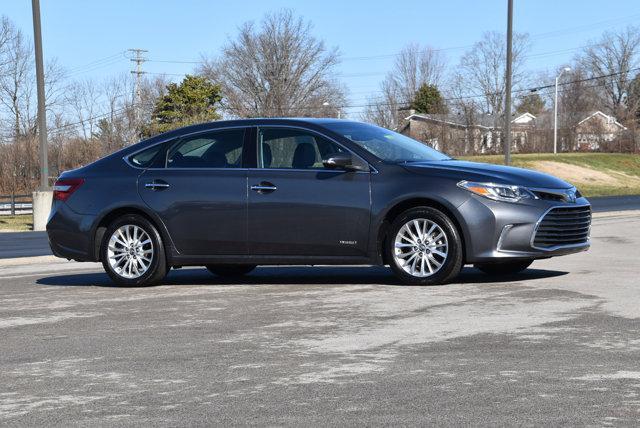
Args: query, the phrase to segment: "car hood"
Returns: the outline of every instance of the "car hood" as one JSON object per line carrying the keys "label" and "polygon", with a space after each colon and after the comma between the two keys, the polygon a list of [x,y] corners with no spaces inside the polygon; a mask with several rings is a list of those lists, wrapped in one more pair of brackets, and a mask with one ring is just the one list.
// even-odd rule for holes
{"label": "car hood", "polygon": [[422,174],[445,176],[461,180],[488,182],[501,184],[520,185],[530,187],[534,187],[556,189],[564,189],[572,187],[572,185],[562,180],[551,175],[542,173],[527,169],[492,164],[455,160],[447,160],[443,161],[428,161],[412,162],[404,164],[404,167],[410,171]]}

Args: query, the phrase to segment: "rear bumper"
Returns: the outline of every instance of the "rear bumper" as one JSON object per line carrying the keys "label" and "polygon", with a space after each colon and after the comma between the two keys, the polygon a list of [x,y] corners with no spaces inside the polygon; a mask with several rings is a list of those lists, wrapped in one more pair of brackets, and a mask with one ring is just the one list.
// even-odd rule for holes
{"label": "rear bumper", "polygon": [[93,227],[96,217],[92,215],[84,215],[74,212],[66,203],[58,201],[54,201],[50,215],[46,227],[50,247],[54,255],[58,257],[80,261],[95,261],[93,246],[93,242],[91,238]]}
{"label": "rear bumper", "polygon": [[560,245],[548,248],[536,248],[533,243],[537,228],[545,214],[553,207],[564,207],[589,206],[588,200],[581,198],[574,204],[536,200],[520,204],[497,202],[474,196],[458,209],[467,222],[466,263],[472,263],[493,262],[510,259],[540,259],[586,251],[591,246],[588,238],[583,242],[567,245]]}

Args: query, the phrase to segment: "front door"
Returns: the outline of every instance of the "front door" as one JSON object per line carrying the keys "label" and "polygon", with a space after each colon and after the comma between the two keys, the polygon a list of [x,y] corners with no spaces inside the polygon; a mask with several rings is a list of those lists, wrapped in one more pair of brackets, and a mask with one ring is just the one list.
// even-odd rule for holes
{"label": "front door", "polygon": [[245,128],[210,131],[182,138],[169,144],[160,168],[149,168],[138,178],[138,190],[145,203],[159,215],[166,226],[178,252],[185,255],[245,255],[247,235],[247,170],[242,167],[242,156]]}
{"label": "front door", "polygon": [[248,222],[249,254],[280,256],[367,256],[370,219],[370,172],[351,172],[328,169],[323,166],[322,159],[331,154],[348,152],[344,147],[314,132],[296,128],[276,127],[260,127],[257,132],[258,168],[249,170],[249,211]]}

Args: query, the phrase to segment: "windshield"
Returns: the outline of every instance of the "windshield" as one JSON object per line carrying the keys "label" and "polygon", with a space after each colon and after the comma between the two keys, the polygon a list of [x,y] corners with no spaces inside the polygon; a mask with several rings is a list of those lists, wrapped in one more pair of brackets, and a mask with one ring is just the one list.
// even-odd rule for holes
{"label": "windshield", "polygon": [[374,155],[384,161],[391,162],[400,162],[421,161],[448,160],[450,157],[418,141],[387,129],[368,124],[356,122],[331,122],[322,124],[327,128],[347,138]]}

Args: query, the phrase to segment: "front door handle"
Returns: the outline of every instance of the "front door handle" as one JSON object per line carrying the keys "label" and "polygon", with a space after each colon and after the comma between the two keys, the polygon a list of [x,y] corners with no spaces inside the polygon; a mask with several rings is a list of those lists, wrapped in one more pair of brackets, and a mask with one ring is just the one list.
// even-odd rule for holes
{"label": "front door handle", "polygon": [[146,183],[145,183],[144,187],[155,191],[162,190],[169,188],[170,186],[168,183],[162,180],[153,180],[152,182]]}
{"label": "front door handle", "polygon": [[277,190],[277,187],[273,184],[272,183],[264,181],[257,185],[253,185],[249,188],[252,190],[262,194],[265,193],[269,193],[273,192]]}

